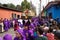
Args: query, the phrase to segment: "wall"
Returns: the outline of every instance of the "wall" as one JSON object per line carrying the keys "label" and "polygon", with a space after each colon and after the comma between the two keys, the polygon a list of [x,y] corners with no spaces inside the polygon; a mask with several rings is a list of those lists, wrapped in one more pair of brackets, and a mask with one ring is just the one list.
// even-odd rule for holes
{"label": "wall", "polygon": [[11,11],[12,10],[2,9],[0,7],[0,18],[4,18],[2,19],[7,18],[8,19],[12,18],[12,13],[18,15],[20,15],[21,18],[21,12]]}
{"label": "wall", "polygon": [[60,17],[60,7],[58,8],[55,7],[57,6],[54,6],[50,7],[47,11],[47,15],[49,15],[49,13],[52,13],[52,16],[54,19],[58,17],[59,19]]}
{"label": "wall", "polygon": [[41,0],[41,12],[43,9],[43,5],[45,8],[47,4],[52,1],[56,1],[54,0]]}

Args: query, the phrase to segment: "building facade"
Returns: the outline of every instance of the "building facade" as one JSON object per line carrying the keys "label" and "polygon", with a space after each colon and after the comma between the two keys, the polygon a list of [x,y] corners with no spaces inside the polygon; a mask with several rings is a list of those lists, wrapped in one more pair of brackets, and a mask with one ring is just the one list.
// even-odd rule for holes
{"label": "building facade", "polygon": [[[53,2],[49,2],[47,6],[45,7],[46,11],[46,16],[52,17],[53,19],[60,18],[60,1],[57,1]],[[42,16],[44,16],[44,11],[42,11]]]}
{"label": "building facade", "polygon": [[3,18],[12,19],[17,18],[21,18],[22,11],[11,9],[5,7],[1,7],[0,5],[0,18],[1,18],[5,19]]}

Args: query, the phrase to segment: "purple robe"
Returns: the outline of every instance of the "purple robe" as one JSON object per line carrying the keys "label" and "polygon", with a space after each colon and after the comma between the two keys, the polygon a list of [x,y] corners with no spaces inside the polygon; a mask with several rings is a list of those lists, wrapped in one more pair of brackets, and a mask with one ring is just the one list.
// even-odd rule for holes
{"label": "purple robe", "polygon": [[28,33],[28,30],[25,30],[24,28],[23,32],[26,37],[26,33]]}
{"label": "purple robe", "polygon": [[33,16],[32,21],[36,21],[34,20],[38,19],[38,17],[34,17]]}
{"label": "purple robe", "polygon": [[33,32],[34,34],[33,29],[30,29],[29,32],[31,35],[32,37],[34,35]]}
{"label": "purple robe", "polygon": [[37,20],[36,18],[34,21],[35,26],[40,25],[39,22],[38,18]]}
{"label": "purple robe", "polygon": [[14,40],[26,40],[25,37],[25,35],[23,33],[23,29],[18,29],[17,32],[22,35],[21,39],[20,39],[16,37],[15,36]]}
{"label": "purple robe", "polygon": [[14,40],[23,40],[23,38],[20,39],[16,37],[15,36]]}
{"label": "purple robe", "polygon": [[19,25],[22,29],[23,28],[23,24],[19,23]]}
{"label": "purple robe", "polygon": [[3,38],[3,40],[12,40],[12,35],[10,34],[6,34]]}
{"label": "purple robe", "polygon": [[10,28],[11,22],[9,19],[8,24],[8,28]]}
{"label": "purple robe", "polygon": [[15,36],[14,40],[25,40],[27,39],[23,38],[20,39],[16,37]]}
{"label": "purple robe", "polygon": [[7,31],[8,31],[8,23],[9,25],[8,20],[4,20],[4,30]]}
{"label": "purple robe", "polygon": [[23,33],[23,29],[18,29],[17,32],[23,36],[21,37],[24,37]]}
{"label": "purple robe", "polygon": [[[32,39],[33,37],[33,30],[24,30],[24,33],[26,40],[34,40]],[[28,36],[27,37],[27,35],[28,35]]]}
{"label": "purple robe", "polygon": [[1,36],[0,39],[1,40],[2,40]]}
{"label": "purple robe", "polygon": [[30,26],[31,27],[34,29],[35,29],[36,25],[33,23],[31,23]]}

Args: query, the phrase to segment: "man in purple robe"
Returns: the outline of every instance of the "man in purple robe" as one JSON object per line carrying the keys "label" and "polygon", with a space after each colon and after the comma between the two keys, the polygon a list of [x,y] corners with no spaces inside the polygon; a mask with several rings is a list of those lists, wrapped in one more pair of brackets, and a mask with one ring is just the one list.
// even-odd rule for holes
{"label": "man in purple robe", "polygon": [[31,27],[34,29],[35,29],[35,27],[34,23],[31,23],[30,26]]}
{"label": "man in purple robe", "polygon": [[[33,29],[31,30],[27,24],[23,27],[25,28],[23,30],[26,40],[33,40]],[[32,27],[31,26],[31,28],[32,28]]]}
{"label": "man in purple robe", "polygon": [[9,19],[8,21],[8,27],[10,30],[11,25],[10,27],[11,24],[11,21]]}
{"label": "man in purple robe", "polygon": [[6,34],[3,38],[3,40],[12,40],[12,35],[10,34]]}
{"label": "man in purple robe", "polygon": [[6,19],[4,19],[4,30],[7,31],[8,31],[8,20]]}
{"label": "man in purple robe", "polygon": [[28,27],[26,23],[23,30],[23,32],[25,36],[25,38],[28,34]]}
{"label": "man in purple robe", "polygon": [[33,35],[33,31],[35,30],[31,27],[29,27],[29,32],[31,35],[32,37]]}

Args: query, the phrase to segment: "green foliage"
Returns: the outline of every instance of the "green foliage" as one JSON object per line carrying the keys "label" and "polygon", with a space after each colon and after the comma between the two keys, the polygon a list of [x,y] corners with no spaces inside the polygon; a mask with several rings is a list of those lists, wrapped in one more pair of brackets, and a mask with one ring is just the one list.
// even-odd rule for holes
{"label": "green foliage", "polygon": [[6,4],[2,4],[3,7],[8,7],[8,5]]}
{"label": "green foliage", "polygon": [[1,2],[0,5],[1,6],[2,6]]}
{"label": "green foliage", "polygon": [[25,11],[26,9],[30,9],[30,3],[26,1],[28,0],[24,0],[21,4],[22,10]]}
{"label": "green foliage", "polygon": [[22,9],[20,5],[17,5],[16,8],[17,10],[21,10]]}
{"label": "green foliage", "polygon": [[0,5],[4,6],[2,7],[7,7],[8,8],[20,10],[25,11],[26,9],[30,10],[31,8],[30,7],[30,3],[26,0],[25,0],[21,3],[21,7],[20,5],[15,6],[15,5],[11,3],[7,4],[1,4],[0,2]]}
{"label": "green foliage", "polygon": [[9,5],[8,3],[8,7],[14,9],[16,8],[14,4],[10,3]]}
{"label": "green foliage", "polygon": [[9,4],[1,4],[1,6],[13,9],[15,9],[15,5],[11,3]]}

